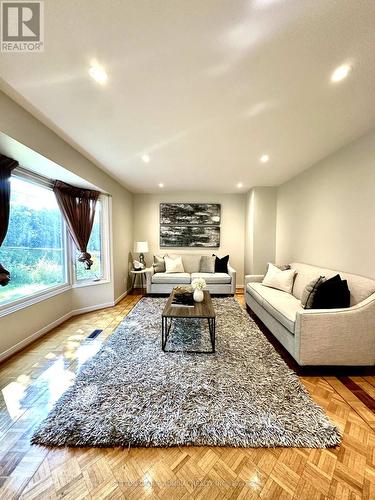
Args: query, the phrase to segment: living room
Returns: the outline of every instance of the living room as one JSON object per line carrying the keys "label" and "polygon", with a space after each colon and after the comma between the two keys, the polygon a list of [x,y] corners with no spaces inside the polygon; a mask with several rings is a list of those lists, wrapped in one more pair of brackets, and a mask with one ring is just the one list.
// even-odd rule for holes
{"label": "living room", "polygon": [[0,377],[1,385],[0,498],[351,498],[375,497],[375,231],[375,104],[374,91],[375,7],[374,2],[277,0],[185,2],[101,2],[1,2],[0,103]]}

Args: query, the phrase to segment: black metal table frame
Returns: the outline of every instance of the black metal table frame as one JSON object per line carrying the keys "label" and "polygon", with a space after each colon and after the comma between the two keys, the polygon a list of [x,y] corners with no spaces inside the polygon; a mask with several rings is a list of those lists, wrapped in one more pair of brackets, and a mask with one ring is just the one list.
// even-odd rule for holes
{"label": "black metal table frame", "polygon": [[[182,317],[180,316],[176,317],[166,316],[162,315],[162,349],[164,352],[177,353],[188,353],[207,354],[211,354],[215,353],[216,331],[216,317]],[[164,349],[168,341],[169,335],[173,321],[179,319],[199,319],[203,320],[207,319],[208,323],[211,343],[212,349],[211,351],[187,350],[174,350]]]}
{"label": "black metal table frame", "polygon": [[132,289],[133,291],[136,280],[137,275],[139,275],[140,276],[142,293],[143,295],[143,291],[146,290],[147,280],[145,274],[144,270],[143,272],[133,272]]}

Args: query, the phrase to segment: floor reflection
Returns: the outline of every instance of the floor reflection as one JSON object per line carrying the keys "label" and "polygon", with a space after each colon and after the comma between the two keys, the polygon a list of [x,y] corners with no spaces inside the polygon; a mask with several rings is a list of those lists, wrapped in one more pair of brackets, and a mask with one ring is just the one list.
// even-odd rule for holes
{"label": "floor reflection", "polygon": [[22,406],[22,402],[25,396],[27,385],[21,382],[13,381],[2,389],[2,394],[9,416],[12,420],[16,420],[22,415],[25,410]]}
{"label": "floor reflection", "polygon": [[74,383],[77,373],[84,363],[96,354],[103,345],[103,341],[99,339],[91,340],[86,340],[85,335],[71,335],[63,344],[62,349],[62,353],[49,352],[44,355],[44,363],[34,363],[31,368],[39,372],[37,378],[33,378],[32,374],[22,374],[5,386],[1,392],[3,399],[3,406],[12,422],[18,420],[30,405],[43,395],[43,404],[47,404],[49,410],[66,390]]}
{"label": "floor reflection", "polygon": [[75,379],[75,373],[65,366],[64,359],[61,357],[40,376],[40,381],[44,381],[47,385],[47,389],[49,393],[48,402],[48,406],[51,407],[60,397],[73,383]]}

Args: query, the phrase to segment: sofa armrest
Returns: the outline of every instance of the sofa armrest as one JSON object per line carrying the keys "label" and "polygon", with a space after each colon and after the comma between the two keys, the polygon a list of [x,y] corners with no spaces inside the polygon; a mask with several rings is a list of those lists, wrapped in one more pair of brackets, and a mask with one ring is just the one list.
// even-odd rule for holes
{"label": "sofa armrest", "polygon": [[247,285],[247,284],[253,282],[262,282],[264,277],[264,275],[245,275],[245,289]]}
{"label": "sofa armrest", "polygon": [[369,297],[358,304],[349,308],[324,310],[320,309],[301,310],[297,311],[295,328],[296,356],[298,363],[302,365],[315,365],[319,364],[334,365],[375,365],[375,293]]}
{"label": "sofa armrest", "polygon": [[152,265],[150,268],[146,268],[145,272],[146,280],[146,289],[147,293],[151,293],[152,275],[153,277],[154,272],[154,268]]}
{"label": "sofa armrest", "polygon": [[228,264],[228,273],[231,277],[231,293],[234,295],[236,292],[236,270]]}

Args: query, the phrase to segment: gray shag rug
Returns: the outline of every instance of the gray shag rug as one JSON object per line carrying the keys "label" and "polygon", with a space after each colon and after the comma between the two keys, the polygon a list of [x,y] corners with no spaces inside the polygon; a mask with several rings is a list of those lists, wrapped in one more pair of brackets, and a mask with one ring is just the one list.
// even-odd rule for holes
{"label": "gray shag rug", "polygon": [[[216,325],[217,342],[215,354],[164,353],[161,349],[161,315],[166,298],[145,298],[140,301],[98,353],[82,367],[73,386],[66,391],[32,437],[32,443],[50,446],[96,447],[133,446],[168,446],[193,445],[248,447],[300,447],[323,448],[338,445],[340,441],[339,431],[328,419],[321,408],[314,403],[294,372],[290,370],[248,315],[234,298],[213,298],[217,316]],[[191,319],[175,321],[166,347],[172,349],[210,349],[207,323]]]}

